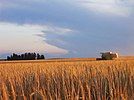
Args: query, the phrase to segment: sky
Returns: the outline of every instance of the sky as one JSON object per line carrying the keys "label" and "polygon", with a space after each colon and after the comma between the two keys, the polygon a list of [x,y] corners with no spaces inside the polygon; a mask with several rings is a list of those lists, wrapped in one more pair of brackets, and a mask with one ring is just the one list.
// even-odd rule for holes
{"label": "sky", "polygon": [[44,54],[48,57],[98,57],[100,52],[110,51],[117,52],[121,55],[134,55],[134,0],[0,0],[0,58],[6,57],[8,55],[14,52],[18,54],[28,52],[35,52],[39,53]]}

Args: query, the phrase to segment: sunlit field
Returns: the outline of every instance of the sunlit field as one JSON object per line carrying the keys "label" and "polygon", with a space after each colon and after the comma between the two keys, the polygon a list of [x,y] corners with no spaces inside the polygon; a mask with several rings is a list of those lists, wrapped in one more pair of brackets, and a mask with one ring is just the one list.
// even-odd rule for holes
{"label": "sunlit field", "polygon": [[96,61],[92,59],[67,59],[61,60],[57,60],[28,61],[20,61],[0,62],[0,100],[133,100],[134,98],[134,59],[121,59],[117,60],[101,61]]}

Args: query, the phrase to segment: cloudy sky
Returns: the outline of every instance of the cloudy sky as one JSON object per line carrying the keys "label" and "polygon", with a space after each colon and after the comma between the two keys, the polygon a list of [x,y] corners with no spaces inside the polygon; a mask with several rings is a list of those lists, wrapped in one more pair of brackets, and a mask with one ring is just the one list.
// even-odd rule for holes
{"label": "cloudy sky", "polygon": [[0,0],[0,58],[4,57],[8,54],[15,52],[17,53],[32,52],[38,52],[44,54],[48,57],[95,57],[99,55],[99,52],[107,51],[111,51],[118,52],[123,55],[134,55],[134,0]]}

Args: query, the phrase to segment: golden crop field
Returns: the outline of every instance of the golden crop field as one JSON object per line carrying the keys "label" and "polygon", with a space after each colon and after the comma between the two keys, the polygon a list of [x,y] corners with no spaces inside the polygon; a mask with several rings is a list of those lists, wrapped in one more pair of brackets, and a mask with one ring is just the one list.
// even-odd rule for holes
{"label": "golden crop field", "polygon": [[4,62],[0,62],[0,100],[133,100],[134,98],[134,59],[122,59],[118,60],[100,61],[91,60],[85,59],[70,60],[64,59],[66,60],[49,60],[43,61],[45,60],[39,61],[18,61]]}

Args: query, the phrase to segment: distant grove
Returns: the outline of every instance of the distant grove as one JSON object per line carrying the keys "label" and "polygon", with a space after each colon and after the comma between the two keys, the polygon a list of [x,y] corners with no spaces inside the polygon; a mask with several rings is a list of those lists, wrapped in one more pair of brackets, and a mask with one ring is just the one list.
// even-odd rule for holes
{"label": "distant grove", "polygon": [[26,53],[19,55],[14,53],[10,56],[7,56],[7,60],[34,60],[41,59],[45,59],[44,55],[40,55],[39,53],[35,54],[37,53]]}

